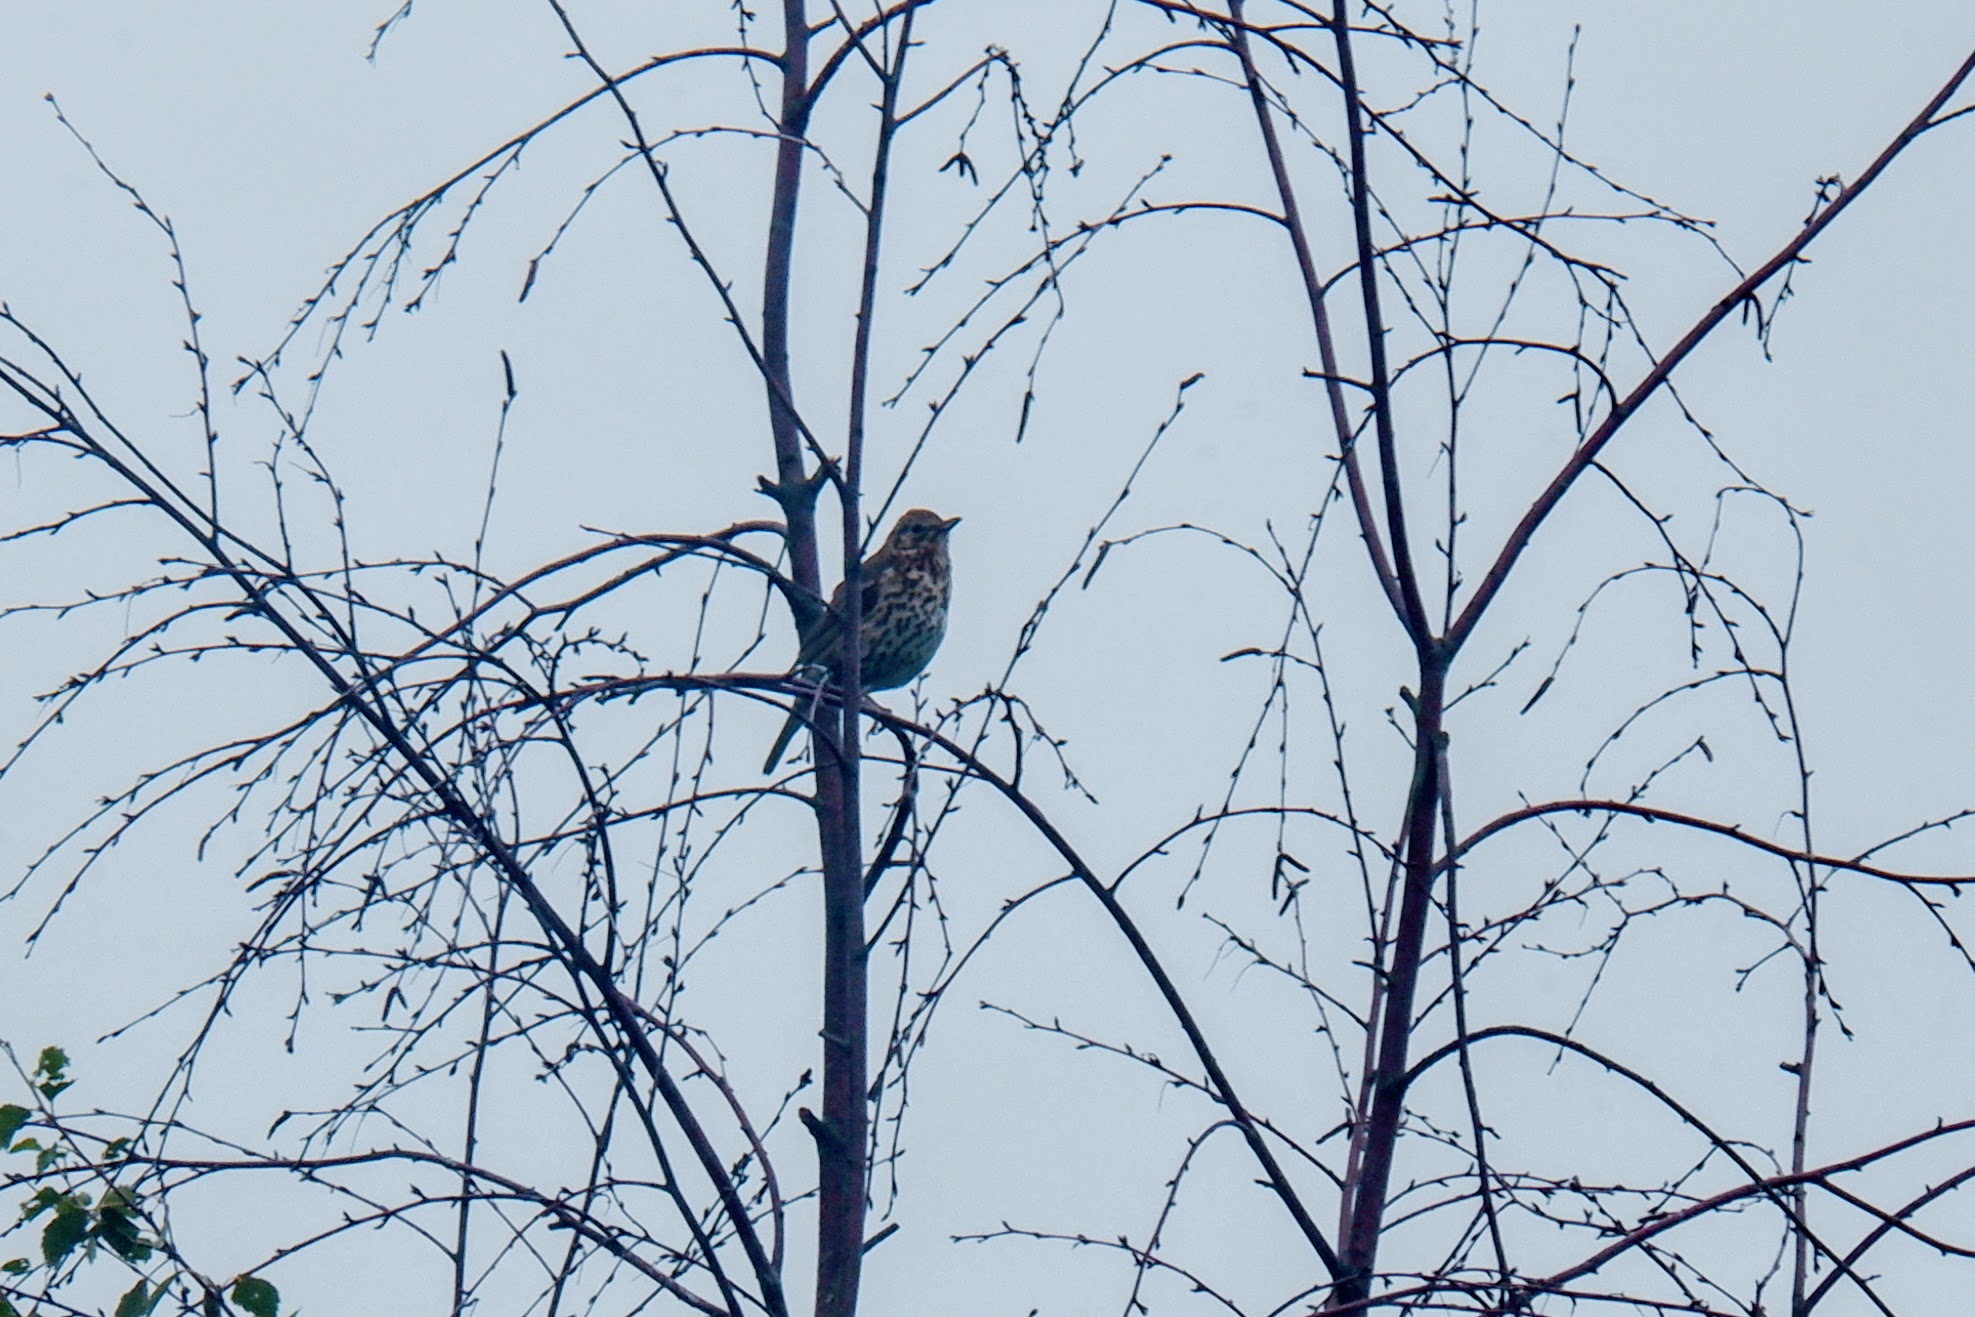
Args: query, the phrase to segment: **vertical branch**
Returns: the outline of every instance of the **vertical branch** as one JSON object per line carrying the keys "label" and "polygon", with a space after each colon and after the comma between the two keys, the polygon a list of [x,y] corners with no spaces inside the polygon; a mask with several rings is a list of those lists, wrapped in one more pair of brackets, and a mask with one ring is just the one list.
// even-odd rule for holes
{"label": "vertical branch", "polygon": [[[795,234],[807,125],[813,101],[808,76],[808,31],[803,0],[783,0],[784,44],[780,58],[781,96],[777,117],[778,138],[763,276],[761,367],[766,387],[777,477],[765,490],[780,503],[787,525],[791,575],[799,588],[793,600],[820,600],[821,588],[814,515],[815,496],[823,471],[811,477],[804,471],[802,429],[796,410],[789,366],[789,310]],[[806,631],[816,616],[798,605],[795,618],[798,632]]]}
{"label": "vertical branch", "polygon": [[853,1317],[858,1306],[869,1181],[868,967],[861,840],[860,743],[862,595],[861,488],[871,343],[880,265],[890,154],[896,131],[898,93],[915,11],[905,9],[888,66],[864,55],[883,86],[866,218],[862,273],[850,370],[844,481],[841,485],[844,576],[839,682],[843,695],[834,748],[818,736],[816,809],[823,869],[825,923],[823,1117],[811,1125],[819,1152],[819,1225],[816,1311],[819,1317]]}
{"label": "vertical branch", "polygon": [[[469,1072],[466,1116],[459,1157],[462,1167],[473,1166],[479,1152],[480,1124],[484,1106],[486,1069],[491,1050],[488,1044],[495,1030],[498,1011],[498,995],[491,990],[483,993],[472,1063]],[[472,1240],[471,1223],[477,1203],[470,1173],[462,1171],[453,1245],[453,1312],[468,1311],[470,1288],[467,1261]],[[499,983],[503,969],[501,962],[502,940],[510,893],[503,887],[496,894],[491,934],[487,939],[486,984]]]}
{"label": "vertical branch", "polygon": [[1338,1304],[1361,1304],[1369,1295],[1404,1105],[1405,1083],[1416,992],[1436,870],[1434,843],[1443,790],[1445,677],[1448,663],[1427,618],[1409,545],[1384,342],[1385,329],[1377,286],[1379,268],[1372,238],[1366,136],[1346,6],[1338,0],[1330,20],[1338,61],[1338,81],[1348,136],[1356,270],[1359,285],[1385,516],[1401,617],[1418,657],[1419,692],[1414,705],[1414,766],[1404,822],[1402,903],[1385,979],[1383,1009],[1376,1014],[1373,1037],[1377,1058],[1366,1080],[1370,1099],[1355,1146],[1364,1152],[1355,1177],[1345,1186],[1346,1202],[1339,1245],[1342,1273],[1335,1295]]}
{"label": "vertical branch", "polygon": [[[1821,893],[1824,879],[1817,864],[1809,860],[1791,863],[1798,879],[1804,928],[1800,953],[1802,977],[1802,1046],[1796,1061],[1785,1066],[1795,1079],[1790,1168],[1792,1176],[1803,1176],[1808,1167],[1808,1132],[1822,1010]],[[1779,659],[1781,697],[1788,720],[1791,746],[1797,763],[1798,795],[1797,816],[1802,849],[1807,856],[1816,853],[1812,822],[1811,770],[1789,673],[1789,646],[1794,630],[1795,603],[1793,599],[1791,627],[1783,633],[1783,653]],[[1809,1226],[1809,1181],[1800,1179],[1791,1191],[1793,1249],[1792,1270],[1792,1313],[1806,1313],[1814,1238]],[[1802,587],[1802,560],[1800,555],[1797,588]]]}
{"label": "vertical branch", "polygon": [[[824,716],[815,721],[815,813],[823,878],[822,1114],[801,1113],[817,1147],[818,1208],[815,1312],[821,1317],[851,1317],[856,1307],[862,1247],[863,1203],[865,987],[855,715],[858,703],[859,557],[855,544],[858,515],[855,483],[842,486],[846,546],[843,625],[847,634],[837,677],[845,688],[842,723]],[[787,522],[792,576],[812,600],[822,597],[814,507],[816,492],[828,468],[806,474],[789,366],[790,310],[802,164],[814,92],[809,81],[809,33],[804,0],[783,0],[782,80],[775,176],[764,268],[763,354],[778,481],[768,490],[780,502]],[[795,621],[800,633],[815,621],[798,607]]]}
{"label": "vertical branch", "polygon": [[[1807,1147],[1817,1040],[1821,1018],[1820,999],[1819,904],[1820,878],[1816,864],[1806,863],[1801,867],[1805,886],[1802,907],[1806,925],[1802,955],[1803,989],[1803,1045],[1797,1060],[1785,1067],[1793,1071],[1796,1084],[1792,1131],[1790,1173],[1802,1177],[1808,1165]],[[1807,1312],[1806,1302],[1813,1237],[1807,1228],[1809,1211],[1808,1182],[1800,1179],[1790,1191],[1793,1220],[1792,1313]],[[1804,831],[1809,832],[1807,813]]]}
{"label": "vertical branch", "polygon": [[1384,1008],[1374,1026],[1377,1060],[1366,1084],[1371,1098],[1358,1139],[1364,1154],[1345,1188],[1344,1221],[1339,1246],[1342,1275],[1333,1298],[1339,1309],[1361,1304],[1368,1298],[1403,1108],[1413,1010],[1436,870],[1434,846],[1442,783],[1442,753],[1445,698],[1445,661],[1431,653],[1422,664],[1422,688],[1414,701],[1414,772],[1405,812],[1401,861],[1404,872],[1400,913],[1384,988]]}
{"label": "vertical branch", "polygon": [[1370,187],[1365,147],[1366,136],[1345,0],[1336,0],[1330,21],[1338,58],[1338,80],[1349,142],[1350,176],[1356,263],[1370,373],[1371,404],[1379,457],[1383,499],[1393,567],[1401,597],[1401,616],[1424,663],[1434,642],[1410,552],[1398,462],[1382,310],[1377,285],[1379,269],[1371,232]]}
{"label": "vertical branch", "polygon": [[1445,906],[1450,989],[1455,1026],[1456,1054],[1473,1147],[1478,1202],[1502,1285],[1500,1302],[1507,1309],[1513,1297],[1510,1285],[1511,1270],[1494,1188],[1487,1143],[1490,1131],[1483,1117],[1470,1040],[1466,972],[1461,959],[1463,934],[1459,911],[1460,858],[1453,849],[1457,834],[1452,797],[1452,777],[1443,735],[1439,753],[1442,844],[1446,848],[1440,865],[1445,874]]}
{"label": "vertical branch", "polygon": [[1308,304],[1340,459],[1344,466],[1357,521],[1377,578],[1396,615],[1406,616],[1405,598],[1389,562],[1356,449],[1355,433],[1343,395],[1343,383],[1324,295],[1324,282],[1318,272],[1302,213],[1253,56],[1241,0],[1230,0],[1230,45],[1240,64],[1282,210],[1282,220],[1290,239]]}
{"label": "vertical branch", "polygon": [[1342,393],[1342,378],[1314,256],[1250,47],[1241,0],[1230,0],[1230,43],[1239,58],[1309,300],[1332,414],[1355,510],[1379,582],[1413,644],[1418,659],[1419,693],[1414,702],[1414,767],[1402,826],[1400,910],[1383,977],[1374,985],[1366,1095],[1352,1143],[1352,1172],[1344,1186],[1339,1239],[1340,1277],[1333,1301],[1341,1305],[1360,1303],[1368,1296],[1399,1130],[1414,1004],[1436,869],[1433,848],[1441,805],[1443,722],[1448,654],[1435,638],[1425,611],[1408,541],[1385,350],[1365,146],[1366,125],[1359,99],[1348,21],[1341,4],[1330,22],[1338,57],[1338,80],[1348,135],[1354,254],[1369,363],[1372,415],[1379,454],[1383,531],[1366,484]]}

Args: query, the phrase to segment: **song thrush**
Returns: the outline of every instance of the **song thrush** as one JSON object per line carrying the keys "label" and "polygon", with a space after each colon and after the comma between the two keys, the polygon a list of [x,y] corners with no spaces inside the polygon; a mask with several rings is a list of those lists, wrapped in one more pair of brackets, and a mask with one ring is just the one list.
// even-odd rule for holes
{"label": "song thrush", "polygon": [[[960,518],[945,518],[922,508],[904,512],[879,550],[864,561],[861,574],[860,683],[864,691],[888,690],[908,684],[925,668],[943,639],[951,588],[951,571],[947,537]],[[842,657],[842,583],[832,594],[829,607],[803,636],[794,671],[833,680]],[[764,773],[772,772],[804,719],[808,701],[793,707],[764,764]]]}

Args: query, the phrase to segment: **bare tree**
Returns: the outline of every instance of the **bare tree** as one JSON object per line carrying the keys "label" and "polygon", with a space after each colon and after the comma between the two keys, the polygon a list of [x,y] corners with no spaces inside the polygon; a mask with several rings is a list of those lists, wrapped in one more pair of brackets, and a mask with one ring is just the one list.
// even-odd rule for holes
{"label": "bare tree", "polygon": [[[117,1035],[147,1091],[128,1110],[78,1109],[95,1067],[54,1049],[15,1062],[30,1098],[0,1110],[24,1247],[0,1286],[0,1312],[272,1311],[348,1257],[387,1259],[415,1309],[829,1314],[867,1309],[865,1264],[934,1276],[958,1253],[1093,1254],[1123,1312],[1895,1312],[1971,1255],[1942,1208],[1974,1173],[1975,1112],[1856,1139],[1819,1134],[1821,1043],[1846,1022],[1834,985],[1833,892],[1893,891],[1936,927],[1944,965],[1975,969],[1952,898],[1971,877],[1912,860],[1969,814],[1917,820],[1849,855],[1823,843],[1796,670],[1805,518],[1675,387],[1700,347],[1731,332],[1768,342],[1805,253],[1919,140],[1966,129],[1971,52],[1845,177],[1819,180],[1805,221],[1746,269],[1705,222],[1618,180],[1569,146],[1574,46],[1560,52],[1553,117],[1490,90],[1478,7],[1126,4],[1050,8],[1042,21],[959,1],[608,13],[546,4],[583,88],[379,220],[344,251],[274,344],[219,365],[175,228],[111,144],[70,131],[162,241],[180,299],[196,429],[120,406],[87,346],[55,341],[26,306],[0,308],[4,444],[23,477],[4,532],[17,653],[114,621],[109,648],[57,680],[0,779],[16,785],[111,725],[145,762],[0,888],[35,947],[90,890],[162,855],[192,855],[239,880],[211,918],[253,917],[223,948],[187,939],[177,988]],[[731,370],[749,393],[654,399],[649,434],[594,434],[529,413],[534,337],[503,341],[485,451],[420,497],[476,491],[467,542],[426,552],[362,529],[363,489],[413,453],[346,460],[336,409],[354,360],[392,351],[399,319],[512,270],[522,313],[615,252],[591,214],[634,196],[632,249],[672,261],[649,300],[652,369]],[[955,543],[959,598],[1001,602],[999,630],[970,627],[904,700],[869,701],[859,683],[860,564],[891,519],[935,479],[980,495]],[[545,433],[602,494],[629,459],[722,513],[665,530],[574,516],[539,556],[502,543],[502,513],[533,502],[508,466]],[[963,1116],[980,1105],[1053,1112],[1009,1137],[1036,1166],[1115,1138],[1138,1176],[1102,1220],[1024,1215]],[[1670,336],[1636,304],[1624,261],[1703,260],[1717,292]],[[936,1148],[969,1190],[970,1223],[945,1240],[910,1152]],[[1206,479],[1144,491],[1205,406],[1221,439]],[[1252,371],[1271,396],[1263,435],[1210,372],[1167,363],[1211,356]],[[833,672],[786,668],[833,592],[848,643]],[[1710,1020],[1747,1068],[1640,1056]],[[793,708],[810,730],[808,763],[760,777],[765,732]],[[1061,729],[1109,716],[1166,748],[1087,749]],[[1737,924],[1703,975],[1668,953],[1721,914]],[[210,1215],[216,1183],[228,1218],[271,1230],[248,1266]],[[773,518],[748,510],[732,454],[763,464]],[[1036,435],[1108,411],[1111,429],[1042,453]],[[507,266],[474,248],[503,221],[531,244]],[[1000,1310],[952,1290],[912,1297],[917,1310]],[[987,1058],[1013,1036],[1042,1043],[1018,1072]],[[1199,982],[1213,963],[1241,965],[1238,993]],[[414,16],[408,1],[375,34],[387,52]],[[972,661],[977,693],[930,703]],[[579,338],[565,313],[540,313],[539,335]]]}

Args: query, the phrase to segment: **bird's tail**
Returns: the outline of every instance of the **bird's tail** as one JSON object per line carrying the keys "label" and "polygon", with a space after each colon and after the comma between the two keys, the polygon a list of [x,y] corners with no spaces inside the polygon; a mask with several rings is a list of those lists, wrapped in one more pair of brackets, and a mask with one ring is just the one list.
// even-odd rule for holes
{"label": "bird's tail", "polygon": [[827,670],[814,665],[805,665],[798,669],[798,676],[813,678],[818,684],[816,689],[800,694],[791,709],[767,757],[762,770],[765,775],[773,772],[799,729],[816,714],[822,698],[822,683],[828,679]]}
{"label": "bird's tail", "polygon": [[764,775],[773,773],[783,755],[803,721],[799,705],[790,711],[764,763],[762,771]]}

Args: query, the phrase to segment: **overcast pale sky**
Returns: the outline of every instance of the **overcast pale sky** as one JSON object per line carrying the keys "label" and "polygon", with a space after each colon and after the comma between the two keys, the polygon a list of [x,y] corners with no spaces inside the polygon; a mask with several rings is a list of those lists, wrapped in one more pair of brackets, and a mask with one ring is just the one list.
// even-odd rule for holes
{"label": "overcast pale sky", "polygon": [[[204,462],[173,269],[158,233],[102,175],[44,97],[159,214],[169,216],[218,386],[267,357],[328,270],[382,218],[593,86],[546,6],[423,0],[364,58],[390,6],[104,1],[16,10],[0,44],[0,303],[57,348],[160,465],[189,481]],[[622,153],[623,123],[602,105],[548,133],[490,193],[449,266],[416,312],[384,308],[375,337],[352,330],[318,395],[309,373],[330,347],[325,317],[307,321],[274,375],[345,494],[355,555],[470,557],[500,424],[505,353],[517,392],[485,563],[506,578],[593,542],[597,531],[711,531],[773,506],[751,491],[771,465],[762,399],[704,277],[685,258],[645,175],[625,170],[577,212],[522,301],[528,264]],[[1677,377],[1680,396],[1735,464],[1809,516],[1802,521],[1804,584],[1789,659],[1821,850],[1847,856],[1975,803],[1969,613],[1975,115],[1922,139],[1822,240],[1780,310],[1767,357],[1747,324],[1731,323]],[[1330,472],[1314,361],[1285,246],[1255,222],[1205,216],[1125,226],[1066,279],[1067,311],[1034,375],[1035,406],[1016,443],[1026,372],[1044,316],[988,354],[889,510],[926,505],[965,519],[956,535],[956,616],[921,693],[932,711],[999,679],[1030,610],[1080,548],[1169,412],[1182,380],[1202,374],[1106,537],[1184,522],[1300,552]],[[1576,35],[1568,147],[1627,188],[1710,223],[1720,254],[1694,237],[1637,225],[1571,232],[1628,273],[1627,299],[1656,351],[1797,230],[1818,179],[1856,177],[1975,44],[1967,0],[1915,0],[1869,13],[1838,0],[1496,0],[1481,15],[1477,77],[1536,126],[1555,123]],[[1116,937],[1070,890],[1034,901],[957,982],[914,1081],[897,1235],[870,1255],[869,1311],[1119,1311],[1125,1267],[1097,1251],[1030,1242],[952,1246],[1005,1222],[1107,1238],[1154,1225],[1161,1185],[1207,1116],[1127,1062],[1074,1050],[976,1002],[1132,1045],[1192,1070]],[[21,1050],[60,1041],[76,1054],[85,1104],[142,1109],[205,1006],[184,1006],[98,1050],[87,1044],[214,971],[257,921],[224,839],[202,860],[200,830],[227,807],[223,792],[124,843],[68,899],[27,956],[77,857],[26,869],[104,796],[211,735],[289,718],[326,698],[304,671],[249,663],[181,666],[110,684],[0,779],[0,1035]],[[1700,736],[1709,743],[1656,782],[1654,801],[1794,844],[1794,755],[1743,695],[1705,693],[1643,721],[1586,769],[1627,713],[1697,671],[1676,590],[1664,577],[1613,587],[1583,618],[1578,649],[1543,702],[1523,713],[1600,580],[1638,561],[1665,560],[1608,485],[1586,482],[1528,557],[1463,662],[1475,682],[1528,641],[1496,689],[1476,697],[1452,724],[1463,832],[1523,800],[1622,795]],[[1068,589],[1015,682],[1095,800],[1056,790],[1055,770],[1030,764],[1032,787],[1107,873],[1123,867],[1197,810],[1218,808],[1251,734],[1277,754],[1276,723],[1255,729],[1267,678],[1241,648],[1280,645],[1285,604],[1261,572],[1208,540],[1175,534],[1116,551],[1089,590]],[[1189,889],[1199,852],[1178,847],[1126,887],[1257,1101],[1312,1142],[1342,1114],[1332,1048],[1308,999],[1227,946],[1216,919],[1281,937],[1275,948],[1362,1005],[1363,901],[1335,833],[1306,832],[1290,848],[1313,864],[1306,922],[1272,924],[1271,836],[1228,836]],[[1800,983],[1758,921],[1700,907],[1635,927],[1578,1021],[1583,1035],[1743,1138],[1786,1148]],[[1828,1029],[1812,1161],[1973,1114],[1975,973],[1913,896],[1865,880],[1837,879],[1823,954],[1854,1039]],[[1027,213],[1018,203],[924,297],[902,295],[1006,170],[1007,104],[989,94],[970,150],[982,183],[941,168],[972,97],[905,144],[882,280],[877,394],[906,385],[921,349],[1023,253]],[[1087,165],[1060,175],[1054,224],[1100,215],[1170,155],[1147,195],[1266,200],[1266,173],[1228,86],[1178,72],[1119,91],[1079,125]],[[709,1030],[764,1116],[813,1058],[813,890],[794,883],[704,956],[682,1016]],[[682,74],[640,102],[721,275],[751,315],[756,304],[767,149],[712,126],[762,127],[749,86],[733,66]],[[335,1105],[374,1048],[377,1004],[321,1008],[283,1052],[283,1016],[298,991],[292,966],[213,1052],[188,1120],[248,1141],[290,1107]],[[1363,555],[1335,509],[1307,596],[1357,757],[1357,808],[1388,835],[1403,800],[1406,753],[1385,718],[1409,676]],[[1668,530],[1782,613],[1790,606],[1797,539],[1759,498],[1715,493],[1735,482],[1664,398],[1625,433],[1610,466],[1673,517]],[[1631,1175],[1651,1184],[1698,1156],[1652,1121],[1614,1140],[1618,1094],[1550,1056],[1520,1058],[1498,1080],[1502,1152],[1546,1174]],[[1463,491],[1470,585],[1492,546],[1569,449],[1555,375],[1504,367],[1475,403]],[[1233,1143],[1214,1143],[1175,1232],[1251,1312],[1315,1279]],[[1037,109],[1051,113],[1103,7],[937,5],[919,32],[923,97],[992,42],[1009,47]],[[825,444],[840,444],[855,214],[816,168],[807,199],[797,385]],[[948,925],[914,934],[963,944],[1062,867],[983,794],[948,829],[939,863]],[[0,606],[75,598],[153,575],[182,551],[157,525],[116,517],[0,556]],[[748,652],[759,597],[742,590],[696,634],[698,580],[629,597],[611,621],[656,670],[705,664],[775,672],[793,642],[779,616]],[[1609,910],[1548,924],[1482,968],[1479,1021],[1565,1027],[1579,1014]],[[141,610],[8,617],[0,639],[0,737],[23,738],[42,714],[30,697],[98,660]],[[589,39],[615,68],[664,49],[733,42],[728,6],[578,6]],[[1720,847],[1649,835],[1627,861],[1687,894],[1733,886],[1787,912],[1788,871]],[[268,1188],[211,1193],[210,1239],[180,1225],[217,1276],[303,1232]],[[259,536],[275,530],[258,464],[281,428],[248,389],[215,398],[234,513]],[[797,808],[764,809],[733,868],[711,867],[714,915],[806,863],[814,837]],[[1308,740],[1235,790],[1235,800],[1336,806],[1316,688],[1299,688],[1293,733]],[[307,1312],[381,1307],[398,1263],[352,1271],[334,1247],[279,1269],[284,1296]],[[17,455],[0,469],[1,531],[103,495],[79,468]],[[1504,844],[1464,880],[1470,920],[1513,909],[1559,869],[1543,834]],[[1483,113],[1473,172],[1488,203],[1517,214],[1541,202],[1546,171],[1497,117]],[[869,508],[891,489],[956,356],[873,419]],[[1967,1291],[1926,1251],[1887,1249],[1876,1267],[1897,1312],[1940,1311]],[[716,744],[722,774],[745,774],[773,733],[762,706],[722,705]],[[841,88],[816,127],[849,157],[830,161],[859,189],[867,89]],[[547,1184],[585,1174],[518,1102],[515,1160]],[[1925,836],[1880,858],[1923,873],[1972,871],[1966,828]],[[299,544],[325,562],[331,509],[291,477]],[[1970,1163],[1965,1148],[1872,1182],[1887,1202]],[[649,733],[659,702],[598,711],[611,753]],[[461,211],[456,201],[424,220],[415,272],[432,264]],[[1975,1213],[1949,1199],[1928,1220],[1945,1238],[1975,1243]],[[1440,431],[1427,411],[1408,475],[1432,487]],[[1166,1280],[1154,1313],[1219,1311]],[[1581,1252],[1581,1240],[1528,1244],[1531,1269]],[[805,1138],[791,1121],[781,1156],[807,1174]],[[1421,139],[1445,151],[1448,122],[1422,113]],[[1123,47],[1183,38],[1153,22]]]}

